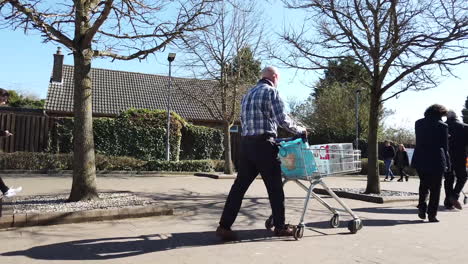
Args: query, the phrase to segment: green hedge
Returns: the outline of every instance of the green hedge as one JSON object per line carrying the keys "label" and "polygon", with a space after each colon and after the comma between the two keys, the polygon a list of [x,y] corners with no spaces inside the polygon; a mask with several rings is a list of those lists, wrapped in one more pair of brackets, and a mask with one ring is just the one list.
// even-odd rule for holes
{"label": "green hedge", "polygon": [[[143,160],[165,159],[165,154],[166,130],[167,120],[166,111],[158,110],[131,109],[123,113],[117,118],[95,118],[93,124],[95,147],[97,153],[109,156],[128,156]],[[60,119],[55,129],[51,132],[49,148],[49,151],[53,153],[69,153],[73,151],[73,138],[72,134],[73,128],[73,119],[70,118]],[[171,134],[170,138],[171,152],[171,160],[179,160],[181,137],[181,130],[186,121],[176,114],[171,111]]]}
{"label": "green hedge", "polygon": [[216,160],[221,159],[224,151],[223,140],[223,133],[221,130],[207,127],[191,125],[187,125],[182,128],[182,137],[180,159],[183,160],[198,160],[211,159]]}
{"label": "green hedge", "polygon": [[[361,159],[361,164],[362,168],[360,174],[365,175],[369,174],[368,173],[368,160],[366,157],[365,159]],[[383,161],[382,160],[378,160],[379,168],[379,173],[380,175],[384,175],[385,173],[385,165]],[[417,175],[415,168],[407,167],[406,166],[405,171],[408,175],[413,176]],[[399,176],[399,171],[397,167],[393,165],[392,165],[391,169],[395,176]]]}
{"label": "green hedge", "polygon": [[[96,170],[143,171],[182,171],[199,172],[222,171],[224,167],[224,161],[218,160],[195,160],[173,161],[164,161],[160,160],[154,161],[145,161],[129,157],[122,157],[108,156],[96,154]],[[72,153],[60,154],[29,152],[16,152],[14,153],[0,153],[0,170],[40,170],[44,171],[51,170],[73,170],[73,158]]]}
{"label": "green hedge", "polygon": [[72,166],[72,158],[71,154],[52,154],[48,153],[28,152],[16,152],[12,153],[0,153],[0,169],[19,170],[56,170],[54,169],[63,170],[69,170]]}

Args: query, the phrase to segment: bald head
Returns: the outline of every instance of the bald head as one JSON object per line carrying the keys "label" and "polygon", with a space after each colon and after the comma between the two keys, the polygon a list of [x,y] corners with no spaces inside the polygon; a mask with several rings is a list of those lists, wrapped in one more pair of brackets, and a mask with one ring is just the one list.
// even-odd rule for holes
{"label": "bald head", "polygon": [[447,118],[450,119],[456,119],[458,118],[456,112],[452,111],[454,110],[449,110],[447,113]]}
{"label": "bald head", "polygon": [[268,80],[272,81],[275,87],[277,87],[279,82],[279,72],[277,68],[272,66],[266,66],[262,71],[262,78],[268,79]]}

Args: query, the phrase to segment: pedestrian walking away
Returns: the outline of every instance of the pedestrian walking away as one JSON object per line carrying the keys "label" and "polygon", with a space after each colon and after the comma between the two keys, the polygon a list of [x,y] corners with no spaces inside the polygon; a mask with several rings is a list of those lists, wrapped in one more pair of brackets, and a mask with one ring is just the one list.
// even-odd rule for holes
{"label": "pedestrian walking away", "polygon": [[284,103],[280,97],[277,88],[280,76],[278,70],[274,67],[266,67],[262,72],[262,79],[244,95],[241,104],[241,115],[242,133],[238,173],[228,195],[216,234],[221,239],[227,241],[237,239],[235,232],[231,228],[239,212],[245,194],[254,179],[260,174],[266,187],[272,211],[274,226],[274,234],[278,236],[293,236],[293,228],[285,223],[285,208],[280,163],[278,156],[278,147],[275,141],[277,134],[277,127],[280,126],[295,134],[306,134],[305,128],[296,124],[285,112]]}
{"label": "pedestrian walking away", "polygon": [[[385,177],[384,181],[390,180],[391,182],[394,178],[394,175],[391,169],[392,162],[395,156],[395,151],[393,147],[390,143],[389,141],[385,141],[382,155],[384,160],[385,168]],[[390,176],[390,179],[387,178]]]}
{"label": "pedestrian walking away", "polygon": [[395,155],[394,162],[395,166],[399,169],[400,179],[398,179],[398,182],[402,182],[405,177],[407,182],[409,180],[409,176],[404,171],[407,166],[409,166],[409,160],[407,152],[403,144],[399,144],[398,149]]}
{"label": "pedestrian walking away", "polygon": [[[468,125],[459,121],[457,115],[454,111],[448,111],[446,124],[448,125],[449,141],[449,153],[452,167],[445,175],[444,186],[446,197],[444,201],[444,206],[448,209],[453,209],[454,207],[461,210],[462,206],[459,200],[460,194],[463,189],[468,177],[467,173],[466,162],[467,156],[466,149],[468,146]],[[454,184],[456,178],[456,184]]]}
{"label": "pedestrian walking away", "polygon": [[[441,105],[435,104],[427,108],[424,114],[424,118],[420,119],[415,122],[416,145],[412,160],[412,166],[416,169],[420,179],[419,191],[418,216],[422,219],[426,219],[426,212],[428,217],[429,222],[438,222],[440,221],[436,218],[439,204],[442,180],[444,173],[450,169],[450,161],[448,151],[448,125],[441,120],[447,113],[447,109]],[[429,205],[426,201],[429,195]]]}
{"label": "pedestrian walking away", "polygon": [[[21,188],[23,187],[12,188],[14,187],[8,187],[5,183],[1,177],[0,178],[0,190],[5,197],[10,197],[14,196],[23,189]],[[9,95],[8,91],[1,88],[0,89],[0,105],[5,105],[8,103]],[[8,137],[14,135],[11,133],[7,130],[0,130],[0,137]]]}

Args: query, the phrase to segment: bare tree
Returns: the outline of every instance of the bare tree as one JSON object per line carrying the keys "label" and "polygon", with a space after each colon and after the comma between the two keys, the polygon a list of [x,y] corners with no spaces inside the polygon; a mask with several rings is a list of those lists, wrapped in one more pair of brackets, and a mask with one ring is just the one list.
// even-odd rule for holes
{"label": "bare tree", "polygon": [[262,33],[261,19],[256,9],[254,1],[222,1],[216,5],[213,17],[204,17],[208,20],[202,22],[206,24],[214,24],[205,31],[200,31],[185,38],[183,47],[187,52],[186,65],[191,68],[196,79],[207,79],[214,80],[213,89],[198,87],[194,81],[194,90],[185,94],[205,107],[214,119],[220,120],[223,124],[225,159],[225,173],[232,174],[234,170],[231,159],[231,151],[230,128],[239,117],[241,97],[245,92],[258,78],[260,71],[260,63],[254,59],[254,54],[261,41]]}
{"label": "bare tree", "polygon": [[[74,109],[75,125],[73,133],[74,137],[74,143],[73,182],[69,201],[74,201],[94,199],[98,197],[96,184],[95,163],[95,157],[92,122],[92,85],[90,74],[92,59],[96,57],[108,57],[121,60],[144,59],[150,54],[160,50],[187,32],[192,32],[204,29],[205,25],[196,22],[199,17],[210,14],[212,1],[206,0],[184,0],[179,1],[153,0],[85,0],[61,1],[57,3],[51,1],[29,0],[0,0],[0,27],[40,32],[45,42],[52,41],[64,46],[73,53],[74,61]],[[177,11],[171,16],[173,10]]]}
{"label": "bare tree", "polygon": [[380,193],[380,187],[377,160],[377,137],[379,126],[379,111],[386,100],[411,89],[422,90],[436,87],[438,72],[451,74],[450,67],[467,62],[468,52],[467,44],[468,32],[468,2],[464,0],[314,0],[305,1],[283,0],[288,8],[305,10],[307,17],[301,30],[291,30],[280,35],[290,54],[271,51],[274,57],[291,67],[307,70],[324,69],[328,61],[350,56],[354,57],[357,63],[361,64],[371,78],[363,84],[370,90],[370,107],[368,144],[369,166],[366,193]]}

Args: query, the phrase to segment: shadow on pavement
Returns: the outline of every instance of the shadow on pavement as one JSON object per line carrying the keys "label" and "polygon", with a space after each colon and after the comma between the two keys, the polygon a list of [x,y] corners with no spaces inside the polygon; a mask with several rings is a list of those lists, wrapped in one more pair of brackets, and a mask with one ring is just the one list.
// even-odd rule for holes
{"label": "shadow on pavement", "polygon": [[[101,260],[121,258],[180,248],[208,246],[222,244],[213,231],[208,232],[195,232],[179,233],[157,234],[128,237],[119,237],[79,240],[33,247],[29,249],[25,250],[2,253],[1,256],[25,256],[33,259],[52,260]],[[275,241],[280,238],[271,238],[272,232],[264,229],[256,229],[252,230],[244,230],[236,231],[240,240],[231,243],[240,243],[262,241]]]}
{"label": "shadow on pavement", "polygon": [[[366,227],[375,226],[391,226],[402,225],[415,224],[419,224],[423,223],[423,221],[418,219],[412,220],[408,220],[386,219],[362,219],[363,225],[363,229],[364,231]],[[322,221],[320,222],[314,222],[308,223],[307,222],[306,227],[310,228],[329,229],[335,229],[330,226],[330,222],[328,221]],[[348,221],[341,221],[339,227],[340,228],[347,228],[348,224]],[[342,234],[350,234],[348,233],[339,233]],[[362,232],[362,229],[361,231],[358,232]]]}
{"label": "shadow on pavement", "polygon": [[[418,214],[418,210],[415,205],[414,207],[408,208],[401,208],[383,207],[379,207],[371,208],[373,207],[365,208],[357,208],[353,209],[353,211],[358,212],[375,213],[388,214],[412,214],[416,215]],[[453,210],[447,209],[443,206],[439,205],[438,210],[440,212],[442,211],[447,212],[456,212],[459,210]]]}
{"label": "shadow on pavement", "polygon": [[417,215],[418,211],[417,207],[405,208],[404,208],[384,207],[370,207],[366,208],[356,208],[352,211],[359,212],[375,213],[388,214],[412,214]]}

